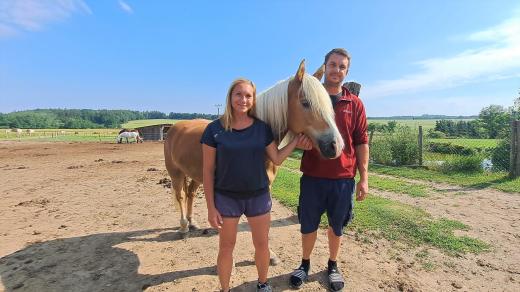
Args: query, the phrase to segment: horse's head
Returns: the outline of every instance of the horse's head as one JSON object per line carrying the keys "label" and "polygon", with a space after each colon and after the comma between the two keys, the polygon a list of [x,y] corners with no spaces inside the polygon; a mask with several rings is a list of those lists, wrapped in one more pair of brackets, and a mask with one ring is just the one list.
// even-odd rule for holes
{"label": "horse's head", "polygon": [[314,146],[318,149],[323,157],[332,159],[339,157],[344,146],[344,143],[335,123],[333,106],[329,95],[319,80],[323,74],[322,67],[312,76],[305,73],[304,59],[300,64],[295,77],[291,79],[288,85],[288,129],[294,133],[303,133],[310,137]]}

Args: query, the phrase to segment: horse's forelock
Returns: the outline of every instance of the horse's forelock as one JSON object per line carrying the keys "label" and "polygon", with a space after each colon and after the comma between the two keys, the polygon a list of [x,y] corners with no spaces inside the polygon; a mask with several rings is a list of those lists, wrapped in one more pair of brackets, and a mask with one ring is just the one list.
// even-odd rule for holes
{"label": "horse's forelock", "polygon": [[[329,95],[319,80],[313,76],[308,74],[305,74],[302,85],[305,97],[306,97],[310,104],[311,111],[315,116],[327,119],[334,116],[334,112],[331,101]],[[335,123],[332,119],[330,122]]]}

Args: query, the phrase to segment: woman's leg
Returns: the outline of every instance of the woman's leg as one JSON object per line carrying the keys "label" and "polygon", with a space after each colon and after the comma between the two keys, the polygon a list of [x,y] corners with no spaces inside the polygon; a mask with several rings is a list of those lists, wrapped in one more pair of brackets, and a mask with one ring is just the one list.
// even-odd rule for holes
{"label": "woman's leg", "polygon": [[224,217],[223,220],[222,228],[218,230],[219,232],[219,251],[217,261],[217,271],[220,283],[223,291],[228,291],[233,263],[233,250],[235,245],[237,233],[237,226],[239,218]]}
{"label": "woman's leg", "polygon": [[251,230],[253,243],[255,248],[255,263],[257,268],[258,274],[258,279],[260,283],[265,283],[267,279],[270,257],[268,238],[270,226],[271,218],[270,212],[263,215],[252,217],[247,217]]}

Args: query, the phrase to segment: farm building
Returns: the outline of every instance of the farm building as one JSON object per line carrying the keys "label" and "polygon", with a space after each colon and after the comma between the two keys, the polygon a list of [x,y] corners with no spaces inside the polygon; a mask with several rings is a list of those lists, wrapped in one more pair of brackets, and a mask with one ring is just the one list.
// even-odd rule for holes
{"label": "farm building", "polygon": [[152,125],[140,127],[135,128],[139,131],[139,132],[142,137],[145,141],[161,141],[165,139],[166,139],[167,133],[172,124],[159,124],[157,125]]}

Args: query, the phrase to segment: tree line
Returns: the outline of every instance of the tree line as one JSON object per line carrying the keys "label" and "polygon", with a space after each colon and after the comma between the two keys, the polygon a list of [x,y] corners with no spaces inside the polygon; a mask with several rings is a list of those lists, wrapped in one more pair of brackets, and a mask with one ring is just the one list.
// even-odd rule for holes
{"label": "tree line", "polygon": [[429,136],[433,138],[440,136],[470,138],[487,138],[494,139],[507,137],[510,133],[511,121],[516,120],[520,118],[520,103],[515,101],[515,106],[507,108],[499,105],[491,105],[482,109],[477,119],[467,121],[461,120],[457,121],[451,120],[437,120],[434,130],[429,132]]}
{"label": "tree line", "polygon": [[97,128],[120,128],[121,125],[131,120],[156,119],[191,119],[202,118],[212,120],[217,118],[217,115],[197,113],[175,113],[171,112],[168,114],[158,111],[142,111],[120,110],[103,110],[81,109],[35,109],[37,110],[18,111],[5,114],[0,113],[0,128],[17,128],[46,129],[74,129]]}

